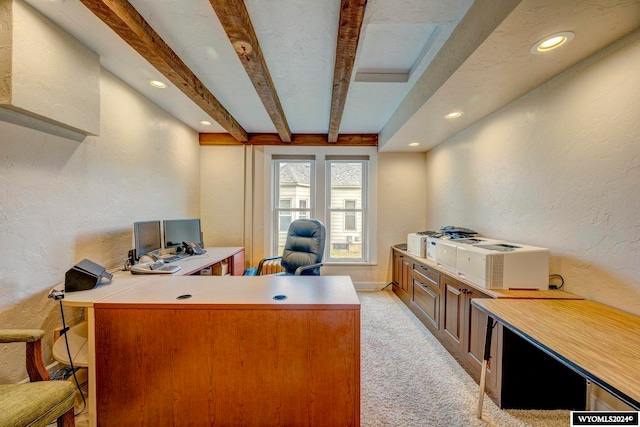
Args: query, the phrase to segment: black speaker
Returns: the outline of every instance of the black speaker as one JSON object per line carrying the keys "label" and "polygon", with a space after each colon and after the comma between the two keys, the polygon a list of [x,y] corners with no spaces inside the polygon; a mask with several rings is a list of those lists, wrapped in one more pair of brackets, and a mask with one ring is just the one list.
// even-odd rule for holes
{"label": "black speaker", "polygon": [[84,259],[65,273],[65,292],[72,292],[92,289],[99,284],[102,278],[109,280],[113,277],[111,273],[106,272],[105,268],[87,259]]}

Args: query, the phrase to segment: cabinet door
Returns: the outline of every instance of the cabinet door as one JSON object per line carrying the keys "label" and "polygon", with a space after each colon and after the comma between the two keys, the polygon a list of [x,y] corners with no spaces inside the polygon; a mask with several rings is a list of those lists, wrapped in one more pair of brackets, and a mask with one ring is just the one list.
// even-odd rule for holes
{"label": "cabinet door", "polygon": [[402,291],[403,274],[403,270],[402,268],[404,256],[400,253],[393,251],[393,288],[396,293]]}
{"label": "cabinet door", "polygon": [[[484,298],[488,297],[475,291],[467,290],[465,294],[465,317],[466,335],[464,341],[465,354],[467,359],[472,366],[480,372],[484,355],[484,347],[485,343],[487,322],[488,318],[486,314],[470,304],[473,298]],[[487,383],[495,386],[497,377],[498,354],[498,344],[500,341],[498,334],[497,326],[493,332],[490,359],[487,371]]]}
{"label": "cabinet door", "polygon": [[444,299],[443,308],[443,321],[444,337],[458,348],[462,350],[463,332],[463,324],[464,308],[463,303],[464,295],[462,287],[456,282],[443,275],[443,295]]}
{"label": "cabinet door", "polygon": [[398,252],[393,252],[393,274],[394,290],[397,293],[401,292],[406,295],[410,295],[410,289],[411,283],[410,272],[411,262],[408,257]]}
{"label": "cabinet door", "polygon": [[429,282],[420,280],[414,276],[413,279],[413,302],[436,328],[439,329],[439,312],[440,298],[439,289],[435,287]]}
{"label": "cabinet door", "polygon": [[403,291],[409,295],[413,294],[412,293],[411,274],[411,261],[407,256],[402,256],[402,272],[401,287]]}

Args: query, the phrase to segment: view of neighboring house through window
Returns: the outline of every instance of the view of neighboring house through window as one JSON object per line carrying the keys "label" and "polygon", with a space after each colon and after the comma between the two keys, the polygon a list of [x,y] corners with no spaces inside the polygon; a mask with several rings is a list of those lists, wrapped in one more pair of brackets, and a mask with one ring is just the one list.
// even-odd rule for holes
{"label": "view of neighboring house through window", "polygon": [[290,209],[291,207],[291,199],[280,199],[279,206],[279,228],[280,232],[287,232],[290,225],[292,221],[292,213]]}
{"label": "view of neighboring house through window", "polygon": [[318,153],[314,155],[281,155],[273,153],[272,157],[273,205],[271,235],[267,237],[271,244],[271,255],[282,255],[289,226],[293,220],[307,218],[316,218],[326,225],[326,234],[324,262],[343,263],[365,263],[372,262],[371,255],[370,220],[370,202],[369,190],[370,170],[370,157],[366,155],[341,156]]}
{"label": "view of neighboring house through window", "polygon": [[299,207],[301,210],[299,213],[299,218],[301,219],[306,218],[304,219],[309,218],[308,211],[306,210],[308,206],[308,200],[306,199],[300,199],[299,202]]}
{"label": "view of neighboring house through window", "polygon": [[327,199],[329,203],[327,207],[327,243],[329,247],[329,259],[335,261],[341,260],[358,261],[366,261],[366,255],[363,244],[365,239],[367,198],[366,185],[368,179],[367,160],[326,160],[326,179]]}
{"label": "view of neighboring house through window", "polygon": [[281,255],[283,251],[288,229],[293,220],[312,217],[312,202],[315,193],[313,172],[314,168],[314,160],[276,159],[274,163],[274,186],[276,205],[274,209],[274,231],[278,237],[273,241],[275,254]]}
{"label": "view of neighboring house through window", "polygon": [[356,215],[355,211],[350,211],[350,209],[356,209],[356,200],[344,200],[346,212],[345,213],[344,231],[357,231],[356,224]]}

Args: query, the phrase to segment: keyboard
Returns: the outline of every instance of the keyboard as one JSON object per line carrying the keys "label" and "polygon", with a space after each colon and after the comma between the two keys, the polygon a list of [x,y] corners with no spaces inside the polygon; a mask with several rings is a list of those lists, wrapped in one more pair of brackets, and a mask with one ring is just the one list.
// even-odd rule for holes
{"label": "keyboard", "polygon": [[180,266],[170,265],[165,264],[163,261],[160,260],[150,264],[138,264],[131,267],[131,274],[172,274],[182,269]]}
{"label": "keyboard", "polygon": [[169,263],[174,262],[180,260],[189,256],[188,254],[178,254],[174,255],[163,255],[158,257],[163,260],[165,263]]}
{"label": "keyboard", "polygon": [[168,265],[162,262],[157,262],[150,265],[150,269],[154,272],[163,273],[167,273],[171,274],[176,272],[180,270],[181,268],[182,267]]}

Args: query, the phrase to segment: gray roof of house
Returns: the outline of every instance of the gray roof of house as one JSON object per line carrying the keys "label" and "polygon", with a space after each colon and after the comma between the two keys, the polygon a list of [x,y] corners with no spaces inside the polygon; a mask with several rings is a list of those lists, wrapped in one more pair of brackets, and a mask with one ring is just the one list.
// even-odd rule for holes
{"label": "gray roof of house", "polygon": [[[362,185],[362,172],[360,163],[332,163],[332,173],[334,185],[349,186],[358,186]],[[286,183],[310,185],[310,169],[308,163],[295,162],[283,163],[280,169],[280,183]]]}

